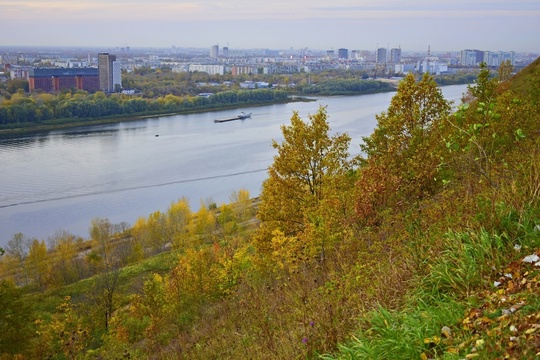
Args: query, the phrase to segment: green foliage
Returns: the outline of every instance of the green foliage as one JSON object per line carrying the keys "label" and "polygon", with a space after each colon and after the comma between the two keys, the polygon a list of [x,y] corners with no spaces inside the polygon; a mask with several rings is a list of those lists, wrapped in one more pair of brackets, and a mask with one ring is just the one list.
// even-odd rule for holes
{"label": "green foliage", "polygon": [[28,347],[28,340],[32,335],[34,331],[32,304],[27,299],[23,298],[22,290],[16,287],[12,282],[5,280],[0,280],[0,355],[5,354],[15,354],[24,352]]}
{"label": "green foliage", "polygon": [[453,74],[449,75],[435,76],[434,81],[440,86],[454,85],[463,84],[469,84],[474,82],[477,78],[477,74],[471,73],[467,74]]}
{"label": "green foliage", "polygon": [[24,79],[20,78],[22,79],[9,79],[6,85],[6,89],[10,94],[14,94],[22,90],[27,92],[29,89],[29,85],[28,80]]}
{"label": "green foliage", "polygon": [[493,99],[494,101],[495,92],[496,91],[498,80],[492,77],[489,69],[485,63],[480,63],[481,70],[478,76],[477,83],[475,86],[469,86],[469,91],[478,101],[480,103],[490,104]]}
{"label": "green foliage", "polygon": [[311,95],[315,94],[320,95],[349,95],[353,94],[356,95],[381,92],[388,92],[393,90],[392,86],[387,82],[376,81],[372,80],[350,79],[327,79],[313,85],[304,86],[302,89],[302,94]]}
{"label": "green foliage", "polygon": [[369,222],[375,212],[385,207],[421,198],[432,193],[437,187],[436,179],[440,161],[436,146],[440,139],[440,126],[450,114],[450,105],[443,97],[432,77],[426,73],[418,83],[413,75],[409,74],[401,81],[396,94],[392,99],[388,111],[376,116],[378,123],[372,135],[365,137],[361,147],[366,157],[357,186],[359,190],[357,212],[362,219]]}
{"label": "green foliage", "polygon": [[148,99],[119,94],[107,96],[101,92],[89,94],[83,92],[59,94],[55,96],[50,94],[33,94],[26,96],[18,94],[13,95],[10,100],[4,100],[0,105],[0,127],[9,128],[24,125],[65,123],[111,117],[171,113],[176,113],[242,105],[286,101],[288,96],[284,91],[263,89],[261,90],[230,90],[218,93],[208,98],[196,96],[186,96],[182,97],[170,94],[152,99]]}
{"label": "green foliage", "polygon": [[[513,160],[509,155],[510,150],[524,149],[527,144],[526,138],[538,132],[533,120],[539,115],[531,106],[531,99],[520,98],[511,91],[503,91],[506,84],[491,76],[489,69],[483,67],[481,71],[476,85],[469,87],[469,93],[475,97],[471,101],[459,106],[453,117],[448,119],[445,138],[447,150],[450,154],[442,154],[441,167],[468,182],[470,187],[478,183],[485,183],[495,187],[501,186],[497,178],[501,179],[501,171],[506,170],[497,165],[503,163],[508,169],[513,166]],[[503,67],[501,71],[503,77],[508,70]]]}

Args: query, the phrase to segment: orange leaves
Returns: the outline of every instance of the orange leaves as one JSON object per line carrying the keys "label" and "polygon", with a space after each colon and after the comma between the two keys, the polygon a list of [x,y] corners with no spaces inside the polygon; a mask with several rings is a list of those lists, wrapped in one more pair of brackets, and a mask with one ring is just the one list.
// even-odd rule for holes
{"label": "orange leaves", "polygon": [[356,206],[356,212],[360,219],[370,226],[378,223],[377,212],[387,206],[391,205],[390,201],[394,196],[400,185],[401,179],[393,172],[386,168],[384,163],[379,163],[371,158],[366,165],[362,169],[359,181],[356,184],[358,195]]}

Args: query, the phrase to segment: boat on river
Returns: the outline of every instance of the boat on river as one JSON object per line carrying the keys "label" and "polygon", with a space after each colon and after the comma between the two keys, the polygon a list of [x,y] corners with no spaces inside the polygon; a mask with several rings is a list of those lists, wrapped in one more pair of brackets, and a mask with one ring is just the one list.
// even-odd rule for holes
{"label": "boat on river", "polygon": [[215,123],[219,123],[237,120],[241,120],[245,119],[250,118],[252,113],[244,114],[246,113],[242,112],[240,114],[235,117],[228,118],[216,119],[214,121]]}

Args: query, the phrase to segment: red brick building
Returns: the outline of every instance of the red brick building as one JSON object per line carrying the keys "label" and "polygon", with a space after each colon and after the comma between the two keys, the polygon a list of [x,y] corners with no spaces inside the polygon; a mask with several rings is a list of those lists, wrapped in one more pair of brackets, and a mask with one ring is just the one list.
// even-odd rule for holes
{"label": "red brick building", "polygon": [[94,92],[99,90],[99,73],[97,68],[39,68],[30,70],[29,79],[29,91],[31,92],[39,89],[46,92],[54,92],[73,89],[82,90],[90,92]]}

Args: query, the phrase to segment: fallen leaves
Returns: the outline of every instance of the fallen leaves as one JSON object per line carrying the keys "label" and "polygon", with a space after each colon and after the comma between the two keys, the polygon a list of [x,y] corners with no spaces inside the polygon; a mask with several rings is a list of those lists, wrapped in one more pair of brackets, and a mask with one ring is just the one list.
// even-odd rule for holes
{"label": "fallen leaves", "polygon": [[[531,359],[540,356],[540,255],[540,249],[534,253],[523,258],[519,261],[510,262],[505,268],[498,272],[492,281],[493,287],[475,293],[472,302],[476,305],[466,311],[459,327],[451,329],[445,326],[441,336],[444,340],[445,352],[454,354],[458,353],[464,355],[466,359],[483,358],[508,359]],[[438,345],[441,339],[438,335],[424,340],[427,345]]]}

